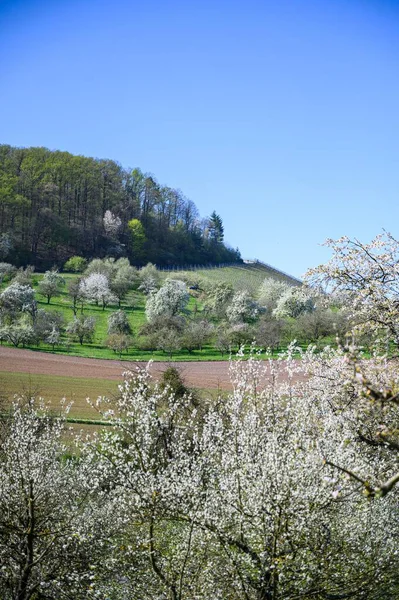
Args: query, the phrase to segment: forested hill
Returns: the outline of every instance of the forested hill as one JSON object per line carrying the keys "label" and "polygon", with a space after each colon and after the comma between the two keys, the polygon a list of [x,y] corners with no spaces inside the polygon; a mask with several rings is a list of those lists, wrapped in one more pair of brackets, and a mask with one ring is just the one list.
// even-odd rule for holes
{"label": "forested hill", "polygon": [[63,264],[71,255],[80,255],[86,258],[109,256],[128,256],[133,264],[142,265],[150,261],[159,265],[199,264],[240,261],[239,251],[226,248],[223,242],[223,225],[221,217],[214,211],[209,218],[201,219],[197,207],[180,190],[161,185],[152,176],[137,169],[129,170],[112,160],[77,156],[61,151],[51,151],[43,147],[22,148],[0,145],[0,260],[11,259],[20,265],[32,264],[41,269]]}

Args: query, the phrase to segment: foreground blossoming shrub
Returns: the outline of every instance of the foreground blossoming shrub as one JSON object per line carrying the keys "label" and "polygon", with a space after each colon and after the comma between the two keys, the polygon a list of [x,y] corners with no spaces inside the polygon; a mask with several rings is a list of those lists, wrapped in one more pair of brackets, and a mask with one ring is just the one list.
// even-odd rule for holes
{"label": "foreground blossoming shrub", "polygon": [[[329,350],[318,356],[310,350],[299,364],[292,359],[293,347],[283,361],[270,362],[266,371],[255,356],[230,364],[234,391],[199,414],[188,395],[177,397],[168,391],[151,384],[148,370],[127,376],[118,401],[111,406],[100,398],[98,408],[114,427],[91,443],[92,460],[107,481],[118,490],[120,516],[126,523],[122,551],[117,555],[125,578],[125,597],[134,598],[150,597],[191,598],[359,598],[394,598],[399,589],[396,537],[398,533],[398,503],[395,494],[371,503],[358,490],[359,486],[327,463],[340,462],[349,468],[367,472],[377,479],[392,466],[389,459],[366,451],[358,442],[357,413],[349,406],[354,393],[349,371],[353,368],[342,354]],[[312,379],[298,378],[299,369]]]}
{"label": "foreground blossoming shrub", "polygon": [[[96,483],[95,474],[84,458],[71,457],[63,439],[66,434],[64,417],[54,419],[43,405],[32,401],[27,404],[15,403],[9,415],[2,415],[0,458],[0,597],[4,600],[26,600],[44,598],[86,598],[95,577],[104,572],[101,559],[110,547],[114,527],[111,522],[113,500],[112,495],[102,493]],[[106,533],[102,526],[107,522]]]}

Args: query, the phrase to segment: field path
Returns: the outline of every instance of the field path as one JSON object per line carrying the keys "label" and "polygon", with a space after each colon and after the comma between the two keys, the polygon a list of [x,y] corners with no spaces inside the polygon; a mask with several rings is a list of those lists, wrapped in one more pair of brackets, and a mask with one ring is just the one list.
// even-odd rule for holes
{"label": "field path", "polygon": [[[73,356],[47,353],[36,351],[0,346],[0,371],[75,377],[99,379],[122,380],[122,372],[129,370],[135,370],[137,366],[144,366],[148,363],[86,358]],[[151,368],[151,373],[157,378],[169,365],[178,368],[187,385],[199,388],[212,389],[231,389],[229,374],[229,361],[211,362],[203,361],[201,362],[153,362]]]}

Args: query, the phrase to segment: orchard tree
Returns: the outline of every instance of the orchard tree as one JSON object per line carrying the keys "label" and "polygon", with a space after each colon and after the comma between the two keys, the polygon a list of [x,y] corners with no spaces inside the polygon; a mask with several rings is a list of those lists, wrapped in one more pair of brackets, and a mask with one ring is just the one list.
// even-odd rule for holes
{"label": "orchard tree", "polygon": [[127,352],[129,348],[132,344],[132,340],[131,336],[119,333],[113,333],[108,336],[106,343],[107,347],[111,349],[121,357],[123,351]]}
{"label": "orchard tree", "polygon": [[270,349],[272,352],[276,350],[280,347],[284,328],[284,321],[267,317],[262,319],[254,326],[253,337],[257,345],[265,350]]}
{"label": "orchard tree", "polygon": [[15,274],[17,270],[16,267],[9,263],[1,262],[0,263],[0,285],[3,281],[7,281],[11,279]]}
{"label": "orchard tree", "polygon": [[72,300],[72,308],[75,318],[78,311],[78,305],[80,305],[81,312],[83,315],[83,310],[86,299],[84,292],[81,286],[81,277],[76,279],[72,279],[68,284],[68,293]]}
{"label": "orchard tree", "polygon": [[181,350],[183,344],[182,337],[174,330],[164,328],[158,331],[156,338],[156,345],[157,349],[161,350],[169,355],[170,359],[172,359],[173,354]]}
{"label": "orchard tree", "polygon": [[181,340],[183,348],[187,349],[189,353],[196,349],[202,350],[203,345],[207,342],[212,334],[213,328],[211,324],[207,321],[202,319],[201,321],[190,321],[185,328]]}
{"label": "orchard tree", "polygon": [[136,285],[138,278],[138,272],[136,268],[132,267],[127,259],[119,259],[116,263],[117,270],[110,284],[111,290],[117,298],[120,306],[127,293]]}
{"label": "orchard tree", "polygon": [[65,281],[62,276],[59,275],[58,271],[54,270],[46,271],[46,272],[40,282],[38,289],[39,293],[47,298],[47,303],[50,304],[51,297],[59,295],[60,288],[64,285]]}
{"label": "orchard tree", "polygon": [[257,304],[247,291],[240,291],[235,293],[230,304],[226,310],[227,317],[230,323],[234,324],[254,322],[257,319],[262,311],[261,307]]}
{"label": "orchard tree", "polygon": [[94,274],[100,274],[105,276],[110,283],[115,274],[117,269],[115,259],[111,258],[101,259],[97,258],[90,261],[84,273],[85,277]]}
{"label": "orchard tree", "polygon": [[332,431],[335,427],[335,444],[323,450],[323,442],[320,446],[326,464],[333,468],[332,479],[335,483],[337,496],[344,496],[352,490],[363,490],[366,497],[383,497],[393,490],[399,481],[398,423],[399,419],[399,405],[396,391],[399,387],[399,379],[395,362],[375,348],[371,359],[365,361],[360,348],[353,344],[336,349],[326,348],[322,353],[315,353],[309,350],[302,356],[301,371],[308,383],[304,394],[312,395],[317,403],[327,403],[329,407],[329,421],[325,436],[332,436]]}
{"label": "orchard tree", "polygon": [[85,342],[91,342],[94,334],[95,326],[95,319],[92,317],[85,317],[82,315],[78,317],[75,317],[74,320],[67,325],[66,330],[69,336],[78,340],[81,346]]}
{"label": "orchard tree", "polygon": [[291,287],[286,283],[282,281],[276,280],[270,277],[267,277],[260,286],[258,294],[258,301],[260,305],[266,308],[267,312],[271,314],[274,309],[276,308],[279,298],[288,291]]}
{"label": "orchard tree", "polygon": [[296,287],[291,287],[281,295],[277,301],[276,307],[272,313],[274,317],[280,319],[289,317],[296,318],[305,313],[310,313],[315,310],[315,302],[311,295],[302,288]]}
{"label": "orchard tree", "polygon": [[108,334],[127,334],[127,335],[131,334],[131,327],[128,318],[126,314],[123,310],[118,310],[118,311],[111,313],[108,319]]}
{"label": "orchard tree", "polygon": [[206,300],[204,310],[209,311],[219,319],[224,317],[226,313],[226,309],[233,296],[234,292],[233,288],[230,284],[223,282],[219,282],[207,287]]}
{"label": "orchard tree", "polygon": [[101,303],[103,311],[108,304],[118,301],[117,299],[110,289],[108,278],[103,274],[94,272],[80,281],[80,289],[81,293],[88,301],[95,301],[97,304]]}
{"label": "orchard tree", "polygon": [[222,356],[230,351],[231,347],[231,341],[229,333],[224,326],[219,326],[216,331],[215,343],[215,347],[220,353],[221,351]]}
{"label": "orchard tree", "polygon": [[[396,598],[399,583],[396,547],[399,530],[397,501],[392,495],[376,505],[360,495],[354,495],[350,482],[335,476],[329,460],[342,461],[349,467],[367,468],[379,464],[355,443],[351,407],[347,404],[346,413],[332,409],[332,397],[309,380],[294,382],[294,372],[303,367],[291,358],[296,350],[291,347],[285,361],[271,361],[266,372],[255,356],[231,364],[233,393],[215,402],[201,415],[194,409],[190,395],[170,394],[170,388],[152,385],[147,372],[128,376],[115,403],[97,402],[101,413],[113,426],[113,432],[92,443],[92,452],[98,467],[120,492],[120,508],[129,517],[124,543],[130,550],[120,568],[135,597],[168,597],[174,600],[228,598],[256,600],[353,598],[357,600],[367,598]],[[326,354],[321,357],[310,352],[304,356],[304,365],[322,374]],[[338,355],[334,363],[338,371],[345,367]]]}
{"label": "orchard tree", "polygon": [[141,290],[144,294],[148,295],[153,292],[157,291],[160,285],[160,274],[155,265],[148,263],[147,265],[141,268],[138,274],[140,282],[139,290]]}
{"label": "orchard tree", "polygon": [[305,312],[298,317],[295,323],[295,337],[298,339],[302,338],[309,343],[313,342],[317,342],[322,338],[328,336],[337,336],[343,340],[343,333],[346,331],[348,323],[346,317],[340,312],[334,312],[330,309],[317,308],[312,312]]}
{"label": "orchard tree", "polygon": [[61,337],[59,329],[55,328],[54,326],[45,339],[45,340],[48,344],[52,346],[54,352],[55,346],[59,346],[61,343]]}
{"label": "orchard tree", "polygon": [[64,443],[67,433],[65,425],[65,413],[60,417],[51,416],[45,406],[36,403],[31,399],[28,405],[18,402],[11,407],[8,423],[0,449],[0,595],[3,600],[34,600],[40,598],[55,600],[61,597],[84,600],[93,588],[93,579],[99,580],[110,546],[107,536],[115,534],[115,529],[107,520],[116,509],[112,504],[112,493],[105,494],[96,488],[96,475],[81,451],[79,460],[68,458],[71,448]]}
{"label": "orchard tree", "polygon": [[248,344],[251,344],[254,340],[253,329],[248,323],[238,322],[233,324],[232,324],[228,330],[229,341],[231,346],[236,348],[238,351],[240,347],[244,347]]}
{"label": "orchard tree", "polygon": [[14,278],[14,283],[19,283],[20,285],[24,285],[31,286],[32,284],[33,275],[35,270],[34,266],[29,265],[24,269],[23,267],[19,268]]}
{"label": "orchard tree", "polygon": [[34,333],[36,341],[40,342],[41,340],[45,340],[50,334],[54,330],[60,334],[61,329],[64,327],[64,318],[62,313],[58,311],[47,311],[42,309],[38,309],[36,319],[34,325]]}
{"label": "orchard tree", "polygon": [[[399,383],[395,361],[389,360],[390,342],[398,347],[399,315],[397,298],[399,290],[399,243],[390,233],[379,234],[369,245],[344,237],[336,241],[329,240],[325,243],[333,250],[333,257],[328,263],[311,270],[307,273],[310,284],[321,287],[325,291],[347,297],[348,316],[354,322],[352,342],[336,352],[342,352],[343,356],[334,356],[335,360],[319,366],[318,370],[312,366],[311,372],[331,385],[323,387],[326,394],[343,404],[353,407],[351,421],[355,423],[356,433],[352,433],[353,445],[360,445],[373,460],[373,464],[363,467],[334,458],[328,458],[328,462],[351,479],[354,484],[360,485],[369,497],[384,496],[393,491],[399,482],[399,442],[398,437],[399,407],[398,395]],[[373,332],[375,342],[371,360],[363,360],[362,350],[356,343],[358,333]]]}
{"label": "orchard tree", "polygon": [[0,309],[3,315],[13,319],[18,313],[25,312],[29,313],[34,321],[37,311],[37,305],[34,296],[34,290],[28,285],[21,284],[17,282],[12,282],[0,295]]}
{"label": "orchard tree", "polygon": [[184,312],[189,300],[189,296],[186,284],[182,281],[168,278],[160,289],[156,292],[149,295],[147,299],[145,312],[148,321],[151,322],[160,317],[175,317],[180,313]]}
{"label": "orchard tree", "polygon": [[357,320],[357,331],[373,330],[378,335],[386,331],[395,344],[399,345],[399,304],[396,300],[399,296],[399,242],[389,233],[385,232],[376,237],[368,244],[347,237],[343,237],[335,241],[330,239],[324,244],[331,249],[333,253],[331,260],[325,264],[308,271],[307,276],[310,285],[321,288],[329,294],[337,294],[346,298],[346,304],[349,308],[349,316]]}
{"label": "orchard tree", "polygon": [[35,335],[35,331],[31,324],[21,317],[18,321],[14,321],[11,323],[0,327],[0,338],[5,341],[12,344],[17,348],[20,344],[24,347],[28,344],[34,341]]}

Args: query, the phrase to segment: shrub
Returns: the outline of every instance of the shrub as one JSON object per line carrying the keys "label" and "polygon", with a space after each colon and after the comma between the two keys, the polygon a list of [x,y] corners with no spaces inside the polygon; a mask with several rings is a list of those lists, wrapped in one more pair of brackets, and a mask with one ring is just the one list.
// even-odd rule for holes
{"label": "shrub", "polygon": [[189,389],[187,387],[184,383],[183,379],[178,369],[174,367],[168,367],[163,373],[160,382],[160,389],[163,390],[167,389],[173,395],[178,398],[182,398],[185,394],[189,393]]}
{"label": "shrub", "polygon": [[80,273],[81,273],[86,269],[87,265],[87,260],[84,258],[80,256],[74,256],[69,259],[65,262],[63,270],[67,272]]}

